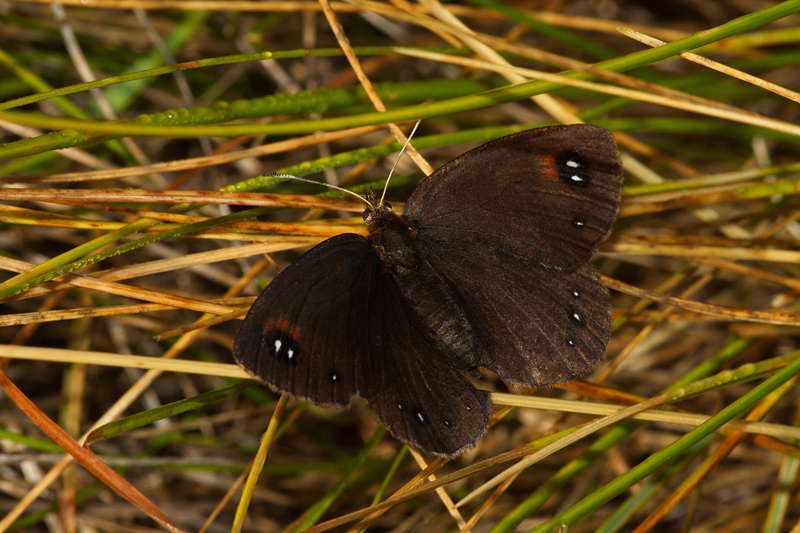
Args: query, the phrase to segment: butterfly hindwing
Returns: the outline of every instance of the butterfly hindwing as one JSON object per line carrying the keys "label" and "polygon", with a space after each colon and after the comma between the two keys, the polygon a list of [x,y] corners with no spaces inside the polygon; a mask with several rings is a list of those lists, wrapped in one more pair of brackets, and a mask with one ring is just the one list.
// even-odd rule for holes
{"label": "butterfly hindwing", "polygon": [[384,271],[372,297],[369,328],[372,341],[371,346],[382,357],[384,373],[392,379],[385,379],[383,389],[369,401],[374,414],[395,437],[435,455],[452,456],[475,443],[483,434],[487,426],[490,407],[488,393],[475,388],[454,365],[444,346],[437,345],[432,338],[429,330],[402,295],[393,278]]}
{"label": "butterfly hindwing", "polygon": [[[444,255],[429,255],[428,260],[432,268],[451,284],[463,313],[471,325],[478,345],[479,364],[495,372],[507,383],[525,386],[538,386],[567,381],[584,373],[601,358],[608,342],[611,323],[609,295],[592,265],[584,264],[574,269],[562,270],[545,267],[533,261],[506,254],[487,253],[477,254],[468,248],[452,245],[441,249]],[[492,282],[488,284],[482,272],[491,272]]]}

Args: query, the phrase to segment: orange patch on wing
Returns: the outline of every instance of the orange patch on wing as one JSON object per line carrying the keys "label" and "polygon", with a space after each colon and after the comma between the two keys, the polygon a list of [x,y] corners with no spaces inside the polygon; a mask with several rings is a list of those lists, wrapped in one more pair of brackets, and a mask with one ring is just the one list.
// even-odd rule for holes
{"label": "orange patch on wing", "polygon": [[539,170],[543,178],[549,181],[556,182],[560,181],[560,179],[556,157],[552,155],[544,155],[536,158],[539,166],[538,170]]}
{"label": "orange patch on wing", "polygon": [[265,332],[270,331],[279,331],[285,334],[294,340],[300,346],[301,329],[296,323],[291,321],[284,317],[279,317],[271,324],[265,324]]}

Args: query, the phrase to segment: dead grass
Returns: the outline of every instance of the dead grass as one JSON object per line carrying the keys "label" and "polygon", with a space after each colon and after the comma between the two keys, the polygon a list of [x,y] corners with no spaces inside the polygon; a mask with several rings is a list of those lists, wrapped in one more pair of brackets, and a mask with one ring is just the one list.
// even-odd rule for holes
{"label": "dead grass", "polygon": [[[346,530],[359,524],[373,531],[546,531],[773,532],[799,530],[796,359],[798,319],[798,102],[797,28],[800,2],[519,2],[440,5],[435,1],[334,3],[326,15],[326,2],[166,2],[94,0],[88,8],[77,1],[0,1],[0,189],[0,263],[5,301],[0,312],[0,382],[0,530],[85,531],[230,531],[245,474],[273,414],[275,436],[249,506],[243,531]],[[627,191],[615,230],[594,261],[612,289],[616,323],[606,362],[583,381],[533,393],[534,405],[517,393],[513,409],[497,394],[496,422],[476,448],[449,462],[412,455],[380,428],[362,402],[341,413],[292,401],[276,410],[278,398],[261,388],[224,388],[243,376],[229,354],[241,314],[266,281],[312,243],[345,231],[363,232],[358,202],[319,195],[319,188],[295,183],[272,184],[268,195],[253,195],[260,173],[279,170],[355,187],[385,179],[399,141],[416,118],[424,118],[413,142],[420,155],[402,159],[390,195],[400,205],[426,170],[522,124],[574,121],[576,117],[614,131],[624,157]],[[601,415],[561,413],[550,397],[630,406],[648,400],[708,417],[694,422],[673,410],[665,421],[607,420],[606,427],[585,424]],[[772,84],[756,86],[735,72],[675,57],[662,62],[616,28],[627,27],[670,43],[694,35],[693,52]],[[508,478],[495,478],[542,448],[540,459]],[[497,484],[462,508],[452,505],[493,478]],[[717,429],[727,415],[770,422]],[[346,59],[333,32],[337,20],[353,51]],[[480,386],[503,393],[502,384],[487,373]],[[104,426],[82,445],[90,430],[132,414],[123,426]],[[522,84],[490,93],[494,101],[474,95],[511,84]],[[678,383],[680,393],[658,396]],[[525,17],[500,9],[514,5]],[[763,21],[778,6],[786,11]],[[577,442],[564,446],[574,428]]]}

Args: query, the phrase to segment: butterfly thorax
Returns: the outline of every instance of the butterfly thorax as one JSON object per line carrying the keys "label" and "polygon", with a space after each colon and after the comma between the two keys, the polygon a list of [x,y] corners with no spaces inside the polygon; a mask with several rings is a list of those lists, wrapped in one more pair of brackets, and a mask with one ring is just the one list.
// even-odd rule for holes
{"label": "butterfly thorax", "polygon": [[363,215],[369,231],[369,242],[375,252],[381,259],[384,265],[392,269],[412,269],[420,262],[420,257],[414,237],[415,230],[412,223],[400,216],[394,214],[389,204],[384,203],[375,207],[366,209]]}

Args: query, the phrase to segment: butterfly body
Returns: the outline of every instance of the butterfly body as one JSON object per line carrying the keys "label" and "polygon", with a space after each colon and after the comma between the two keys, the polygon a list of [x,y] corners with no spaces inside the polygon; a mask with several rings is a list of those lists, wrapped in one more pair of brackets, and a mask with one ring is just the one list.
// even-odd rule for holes
{"label": "butterfly body", "polygon": [[363,213],[369,232],[368,242],[387,270],[405,300],[411,303],[415,312],[427,326],[428,332],[436,343],[440,354],[448,359],[462,371],[476,371],[480,360],[476,356],[481,347],[476,343],[472,327],[459,304],[454,290],[439,276],[426,259],[426,251],[419,246],[417,224],[393,213],[390,204],[377,205],[374,193],[370,191],[366,198],[370,206]]}
{"label": "butterfly body", "polygon": [[580,125],[531,130],[501,138],[460,156],[430,175],[412,194],[401,217],[369,195],[364,216],[370,235],[343,234],[319,244],[282,272],[263,292],[248,314],[234,344],[234,357],[248,372],[277,390],[321,404],[345,406],[353,395],[365,398],[380,421],[399,439],[436,455],[453,456],[472,444],[485,432],[490,409],[487,392],[476,389],[462,374],[486,366],[511,385],[546,385],[573,379],[600,359],[608,341],[610,325],[609,296],[588,260],[608,234],[616,216],[621,188],[621,168],[613,137],[599,127]]}

